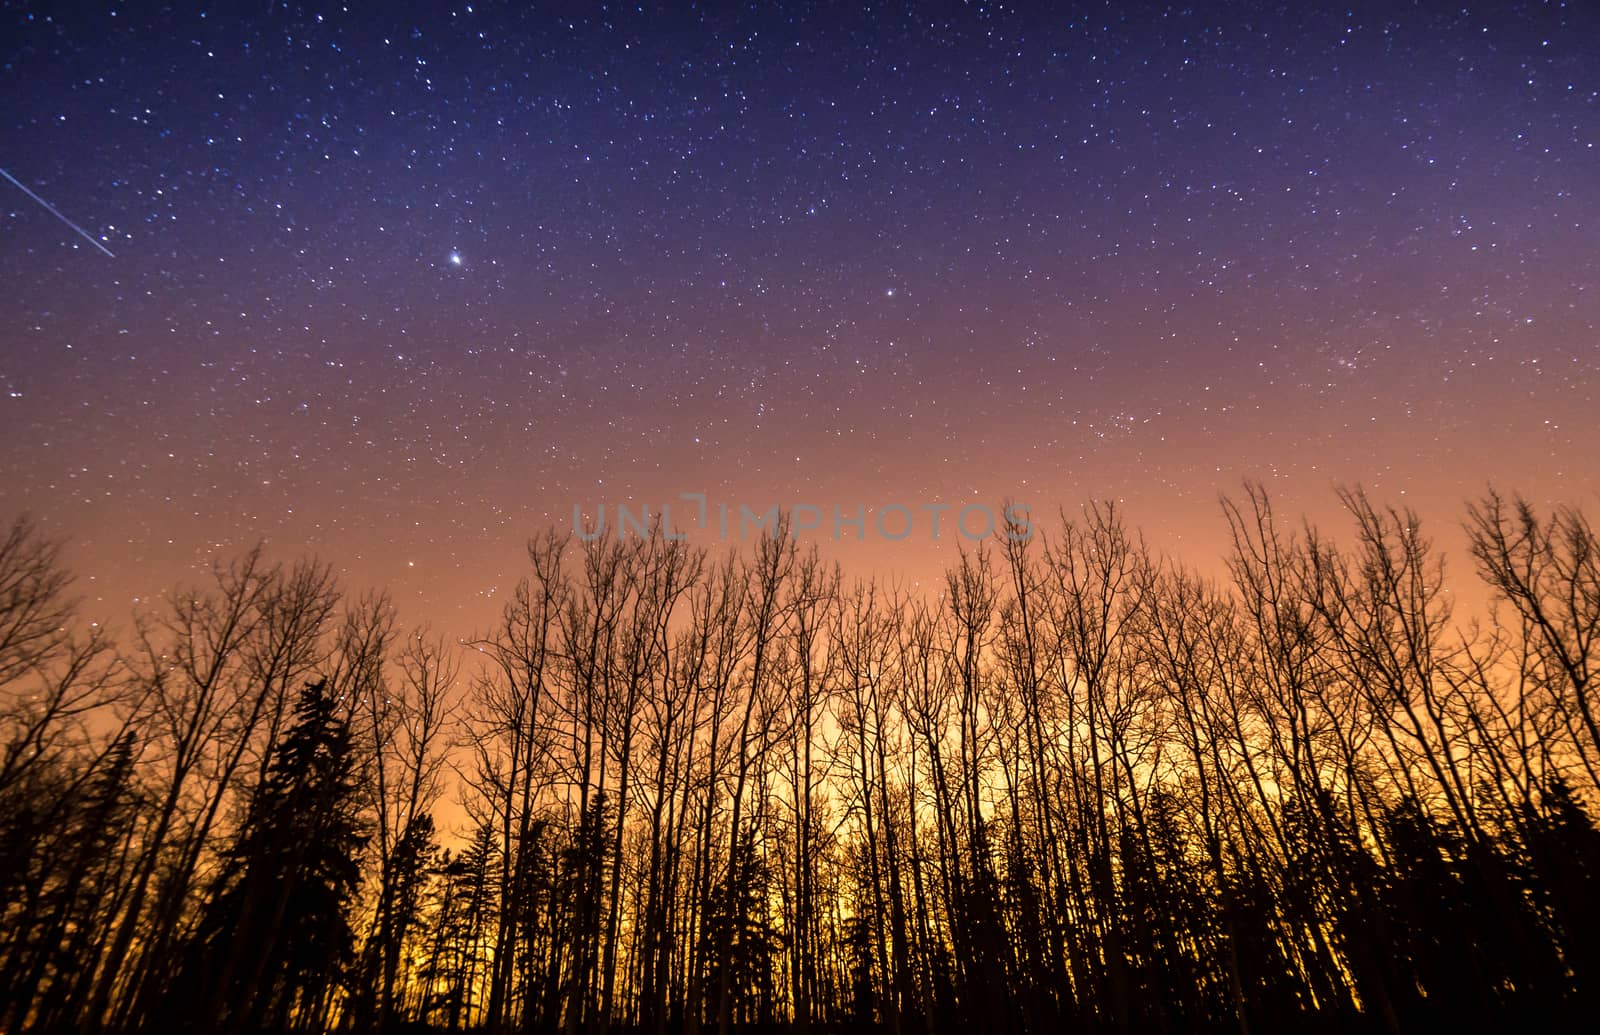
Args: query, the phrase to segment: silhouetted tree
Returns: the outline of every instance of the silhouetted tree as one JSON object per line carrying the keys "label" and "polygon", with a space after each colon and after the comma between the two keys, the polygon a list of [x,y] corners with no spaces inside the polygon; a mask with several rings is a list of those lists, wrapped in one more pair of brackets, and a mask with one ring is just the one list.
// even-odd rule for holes
{"label": "silhouetted tree", "polygon": [[1579,1030],[1600,1003],[1600,736],[1592,673],[1600,650],[1600,549],[1583,514],[1489,496],[1467,516],[1473,559],[1497,606],[1468,616],[1417,516],[1344,491],[1350,541],[1283,520],[1257,486],[1223,505],[1232,540],[1221,581],[1152,554],[1114,507],[1092,505],[1026,542],[1004,536],[960,556],[936,594],[857,582],[797,548],[786,517],[751,547],[715,559],[654,527],[637,536],[539,537],[495,628],[464,645],[400,628],[383,594],[346,597],[324,564],[276,564],[256,549],[139,614],[130,632],[112,636],[78,617],[56,547],[24,521],[0,537],[0,1027],[8,1031],[698,1032],[708,1028],[876,1029],[901,1035],[966,1031],[1387,1031],[1529,1027]]}
{"label": "silhouetted tree", "polygon": [[177,1026],[201,1032],[222,1029],[314,1030],[325,1024],[343,970],[352,960],[355,946],[348,908],[361,880],[359,857],[366,834],[359,814],[351,733],[344,705],[321,680],[302,690],[283,741],[249,805],[249,813],[187,952],[187,961],[162,1012]]}

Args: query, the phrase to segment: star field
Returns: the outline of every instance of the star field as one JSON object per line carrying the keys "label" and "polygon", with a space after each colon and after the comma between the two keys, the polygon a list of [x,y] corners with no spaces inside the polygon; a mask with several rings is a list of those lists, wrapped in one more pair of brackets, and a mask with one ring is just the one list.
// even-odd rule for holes
{"label": "star field", "polygon": [[[1335,483],[1448,516],[1490,481],[1541,499],[1589,500],[1596,487],[1600,80],[1594,9],[1554,3],[1374,15],[1244,6],[1225,14],[1111,4],[1051,14],[997,4],[934,8],[768,7],[340,7],[278,3],[245,16],[135,6],[57,16],[41,8],[5,10],[3,166],[115,252],[110,259],[7,183],[1,196],[0,501],[67,537],[90,596],[113,614],[253,541],[334,560],[354,585],[389,585],[405,611],[481,625],[518,572],[518,542],[582,504],[667,501],[686,491],[751,505],[1023,500],[1039,512],[1113,496],[1170,549],[1217,540],[1217,494],[1257,478],[1292,510],[1329,510]],[[926,572],[954,548],[914,540],[838,547],[861,567]]]}

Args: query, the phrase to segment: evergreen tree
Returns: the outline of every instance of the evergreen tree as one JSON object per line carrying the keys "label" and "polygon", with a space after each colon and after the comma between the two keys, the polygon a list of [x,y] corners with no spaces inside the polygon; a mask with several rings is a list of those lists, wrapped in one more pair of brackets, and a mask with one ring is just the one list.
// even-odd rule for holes
{"label": "evergreen tree", "polygon": [[715,890],[708,910],[708,946],[727,946],[726,954],[711,953],[707,989],[719,989],[726,970],[732,1005],[732,1016],[737,1023],[771,1023],[774,1009],[773,961],[779,947],[770,919],[768,902],[770,874],[766,861],[757,854],[753,828],[747,826],[734,845],[735,857],[726,877]]}
{"label": "evergreen tree", "polygon": [[454,1030],[472,1023],[476,986],[486,962],[485,930],[495,889],[492,874],[499,851],[491,822],[477,825],[472,841],[458,855],[444,854],[438,866],[431,917],[426,930],[427,951],[416,978],[421,990],[418,1021]]}
{"label": "evergreen tree", "polygon": [[246,820],[202,920],[176,988],[164,1011],[169,1021],[196,1030],[317,1030],[325,1022],[337,981],[353,956],[354,939],[347,910],[360,882],[360,853],[365,841],[355,780],[351,733],[338,701],[324,681],[308,685],[299,696],[291,725],[252,800]]}

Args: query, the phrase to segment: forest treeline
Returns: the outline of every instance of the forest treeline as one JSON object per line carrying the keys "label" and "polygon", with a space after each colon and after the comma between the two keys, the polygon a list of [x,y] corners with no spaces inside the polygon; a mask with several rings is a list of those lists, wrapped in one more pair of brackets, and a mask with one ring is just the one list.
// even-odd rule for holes
{"label": "forest treeline", "polygon": [[1465,1030],[1559,1022],[1591,1011],[1600,967],[1600,700],[1600,542],[1585,515],[1488,495],[1466,513],[1471,557],[1451,577],[1486,581],[1493,610],[1456,615],[1443,564],[1413,516],[1348,492],[1342,542],[1277,515],[1254,487],[1222,507],[1233,534],[1225,576],[1209,579],[1151,552],[1112,506],[1091,506],[1022,543],[1002,536],[963,554],[936,595],[853,581],[782,533],[726,553],[654,537],[537,537],[496,627],[467,642],[400,625],[384,595],[346,595],[326,565],[247,553],[112,632],[79,615],[58,546],[20,520],[0,544],[0,1031],[696,1032],[764,1029],[883,1032]]}

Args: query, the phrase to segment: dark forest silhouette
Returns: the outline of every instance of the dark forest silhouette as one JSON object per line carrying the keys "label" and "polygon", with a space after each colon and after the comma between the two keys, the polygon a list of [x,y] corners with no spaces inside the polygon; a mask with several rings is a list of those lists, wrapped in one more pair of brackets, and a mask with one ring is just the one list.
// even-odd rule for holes
{"label": "dark forest silhouette", "polygon": [[0,1031],[280,1031],[705,1032],[757,1027],[802,1031],[1418,1031],[1569,1022],[1591,1011],[1600,967],[1600,700],[1600,543],[1585,516],[1488,496],[1468,512],[1472,562],[1496,602],[1490,614],[1453,615],[1443,567],[1412,515],[1343,496],[1354,525],[1346,544],[1277,517],[1254,489],[1223,507],[1234,534],[1227,579],[1211,581],[1150,553],[1112,507],[1090,507],[1026,544],[1000,537],[965,554],[935,598],[851,581],[786,535],[720,553],[655,536],[581,542],[549,532],[528,545],[528,570],[493,631],[466,645],[398,625],[385,596],[345,596],[325,565],[246,554],[114,634],[79,617],[57,546],[20,520],[0,546]]}

